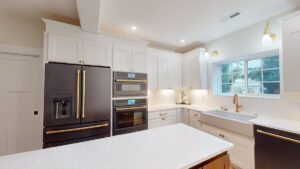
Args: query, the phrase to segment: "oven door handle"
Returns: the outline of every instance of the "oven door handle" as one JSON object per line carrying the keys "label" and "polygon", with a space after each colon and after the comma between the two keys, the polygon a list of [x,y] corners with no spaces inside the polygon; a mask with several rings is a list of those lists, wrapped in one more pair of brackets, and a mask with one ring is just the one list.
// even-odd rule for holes
{"label": "oven door handle", "polygon": [[138,109],[147,109],[147,106],[142,106],[140,107],[135,107],[121,108],[116,108],[116,111],[131,110]]}
{"label": "oven door handle", "polygon": [[114,81],[119,82],[132,82],[143,83],[147,83],[147,80],[133,80],[121,79],[117,79]]}

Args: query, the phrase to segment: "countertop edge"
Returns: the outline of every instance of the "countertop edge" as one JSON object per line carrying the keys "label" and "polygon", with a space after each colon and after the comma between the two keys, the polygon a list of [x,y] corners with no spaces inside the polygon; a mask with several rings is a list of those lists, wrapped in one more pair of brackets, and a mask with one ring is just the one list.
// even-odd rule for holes
{"label": "countertop edge", "polygon": [[285,119],[281,119],[272,117],[268,117],[264,116],[265,117],[258,117],[249,121],[251,123],[255,125],[259,125],[261,126],[270,128],[279,130],[296,134],[300,134],[300,121],[289,120]]}

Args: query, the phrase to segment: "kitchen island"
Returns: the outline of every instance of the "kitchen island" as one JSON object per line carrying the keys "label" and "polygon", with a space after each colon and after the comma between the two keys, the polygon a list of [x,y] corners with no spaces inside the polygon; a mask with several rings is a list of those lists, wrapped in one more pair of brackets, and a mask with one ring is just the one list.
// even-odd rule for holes
{"label": "kitchen island", "polygon": [[[34,151],[4,156],[0,157],[0,169],[122,169],[176,169],[199,168],[204,164],[211,163],[219,159],[229,163],[228,158],[227,151],[233,147],[233,144],[203,132],[182,124],[176,124],[169,126],[122,135],[79,143],[57,147]],[[220,164],[218,160],[213,166]],[[224,165],[219,168],[224,168]]]}

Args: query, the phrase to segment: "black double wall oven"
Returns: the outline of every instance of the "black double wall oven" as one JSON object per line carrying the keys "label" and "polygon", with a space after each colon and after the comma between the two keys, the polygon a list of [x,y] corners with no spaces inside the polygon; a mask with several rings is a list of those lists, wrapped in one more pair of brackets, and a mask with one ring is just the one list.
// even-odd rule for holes
{"label": "black double wall oven", "polygon": [[113,135],[123,134],[138,131],[144,130],[148,128],[148,110],[147,93],[148,91],[147,74],[143,73],[121,72],[113,72],[113,94],[114,98],[113,103]]}
{"label": "black double wall oven", "polygon": [[85,66],[53,63],[45,64],[45,78],[44,101],[44,134],[43,143],[44,148],[68,144],[110,136],[110,122],[111,110],[110,106],[111,96],[111,69],[106,67]]}

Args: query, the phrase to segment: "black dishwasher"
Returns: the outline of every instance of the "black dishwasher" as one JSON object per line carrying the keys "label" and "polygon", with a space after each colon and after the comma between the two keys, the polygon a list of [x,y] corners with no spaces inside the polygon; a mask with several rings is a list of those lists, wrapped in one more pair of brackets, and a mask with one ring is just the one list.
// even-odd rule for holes
{"label": "black dishwasher", "polygon": [[279,130],[269,128],[255,125],[254,127],[255,141],[255,168],[258,169],[300,169],[300,135],[298,134],[286,132]]}

